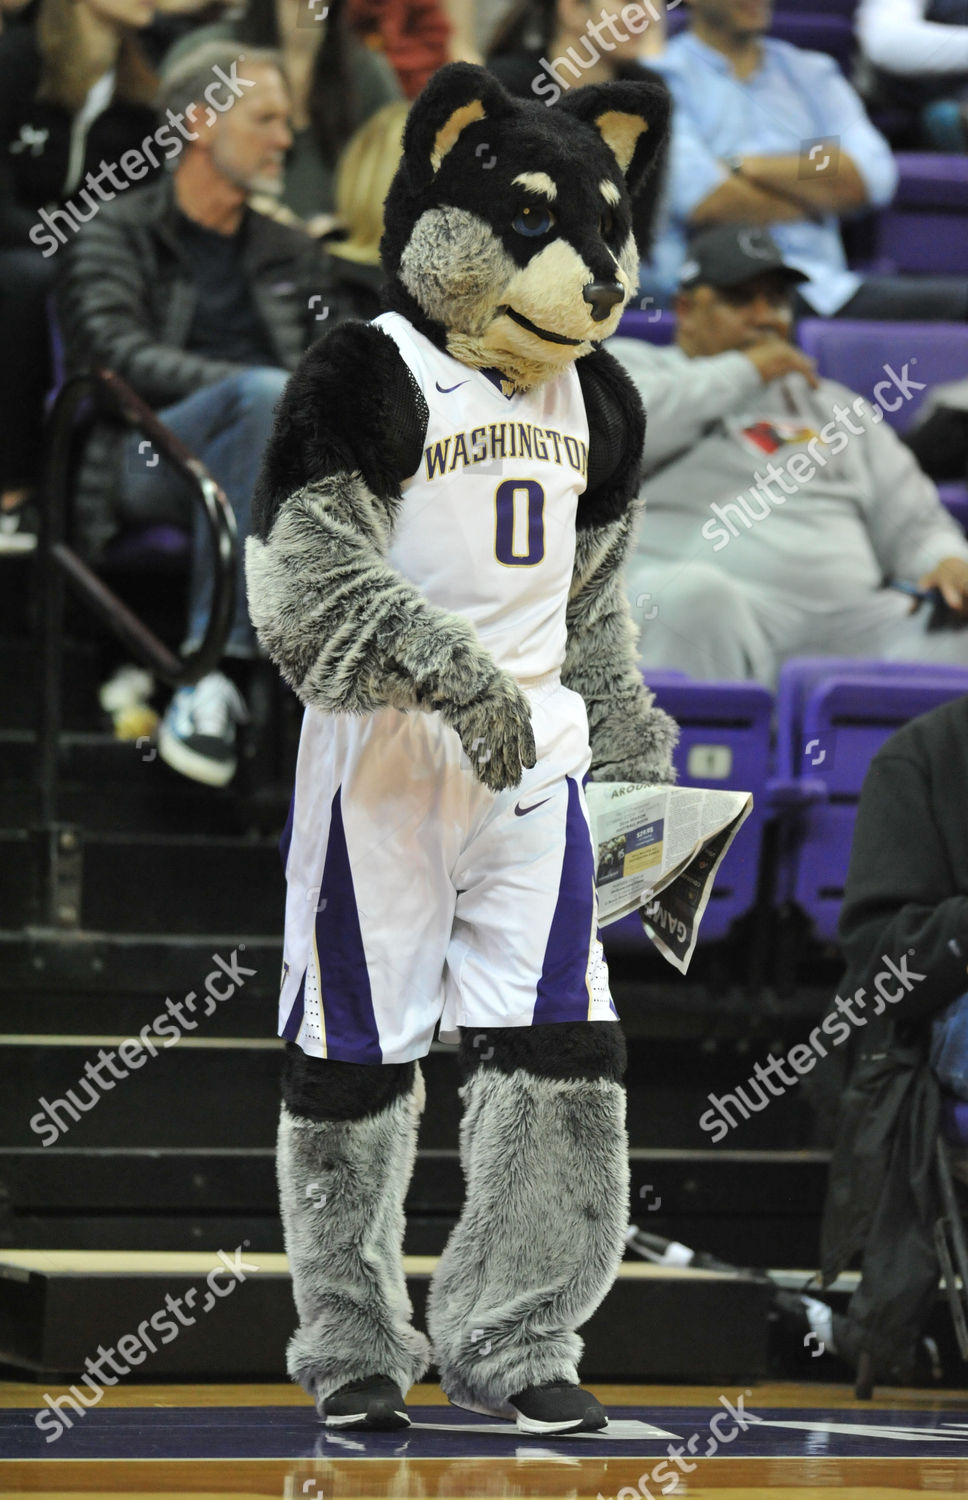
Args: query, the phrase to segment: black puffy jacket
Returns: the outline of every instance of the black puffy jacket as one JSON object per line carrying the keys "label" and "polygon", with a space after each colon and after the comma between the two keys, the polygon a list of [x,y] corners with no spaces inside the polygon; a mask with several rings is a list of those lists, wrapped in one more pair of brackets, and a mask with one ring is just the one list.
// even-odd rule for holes
{"label": "black puffy jacket", "polygon": [[862,790],[840,923],[840,939],[849,968],[840,990],[846,997],[862,990],[873,1001],[888,957],[908,972],[906,986],[888,975],[891,1006],[875,1018],[871,1005],[863,1029],[856,1034],[851,1076],[842,1097],[823,1220],[821,1254],[824,1285],[829,1287],[858,1252],[862,1252],[862,1280],[849,1309],[850,1337],[873,1354],[880,1371],[903,1359],[923,1327],[937,1293],[939,1270],[932,1231],[938,1207],[933,1156],[942,1113],[939,1086],[927,1063],[931,1020],[968,989],[968,696],[960,697],[912,721],[890,738],[872,760]]}
{"label": "black puffy jacket", "polygon": [[[133,190],[104,206],[63,251],[56,311],[64,350],[66,375],[99,365],[116,371],[154,410],[173,404],[199,389],[239,372],[242,366],[185,349],[198,296],[190,268],[180,253],[172,180],[168,176],[145,188]],[[243,262],[250,278],[255,307],[267,332],[279,367],[292,370],[307,347],[350,311],[334,283],[328,255],[304,233],[249,210],[245,218]],[[113,536],[118,524],[114,501],[121,443],[126,429],[100,423],[87,441],[75,490],[74,539],[87,554],[96,555]],[[330,309],[324,322],[319,317],[323,307]]]}

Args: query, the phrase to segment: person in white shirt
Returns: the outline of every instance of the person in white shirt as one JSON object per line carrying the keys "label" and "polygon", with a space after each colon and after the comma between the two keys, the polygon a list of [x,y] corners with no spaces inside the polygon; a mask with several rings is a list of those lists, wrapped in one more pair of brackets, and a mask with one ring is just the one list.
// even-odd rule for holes
{"label": "person in white shirt", "polygon": [[860,274],[848,267],[840,232],[840,219],[889,204],[897,187],[897,167],[888,143],[867,117],[861,100],[830,56],[794,46],[767,35],[772,17],[772,0],[689,0],[690,28],[674,38],[652,66],[666,81],[674,100],[672,141],[665,203],[666,223],[642,272],[641,291],[663,302],[674,292],[689,235],[717,224],[753,223],[769,227],[790,263],[808,274],[799,294],[814,315],[856,318],[962,321],[968,318],[968,276]]}
{"label": "person in white shirt", "polygon": [[862,54],[860,86],[871,106],[892,106],[911,114],[914,135],[903,144],[923,144],[938,149],[963,151],[968,149],[968,0],[861,0],[854,23]]}
{"label": "person in white shirt", "polygon": [[[935,487],[883,417],[922,389],[902,348],[868,399],[831,380],[818,378],[812,362],[790,342],[793,292],[802,274],[785,262],[768,230],[733,225],[708,231],[693,243],[676,298],[677,340],[669,349],[617,337],[608,346],[630,372],[648,412],[643,490],[648,516],[626,570],[626,587],[641,634],[641,662],[649,667],[678,668],[697,678],[752,678],[771,686],[788,655],[827,654],[968,663],[968,632],[956,627],[968,614],[968,541],[940,502]],[[885,584],[893,580],[940,593],[913,613],[911,596]]]}

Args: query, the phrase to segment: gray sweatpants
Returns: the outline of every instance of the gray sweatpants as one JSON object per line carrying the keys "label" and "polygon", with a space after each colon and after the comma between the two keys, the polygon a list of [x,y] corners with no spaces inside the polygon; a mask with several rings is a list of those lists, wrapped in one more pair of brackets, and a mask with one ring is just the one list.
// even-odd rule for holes
{"label": "gray sweatpants", "polygon": [[680,670],[697,679],[754,680],[775,688],[780,667],[789,656],[832,655],[968,665],[968,627],[928,632],[929,609],[924,605],[913,615],[910,598],[887,587],[841,607],[810,607],[808,603],[736,581],[711,564],[690,560],[680,564],[638,560],[625,579],[634,621],[640,632],[639,652],[641,666]]}

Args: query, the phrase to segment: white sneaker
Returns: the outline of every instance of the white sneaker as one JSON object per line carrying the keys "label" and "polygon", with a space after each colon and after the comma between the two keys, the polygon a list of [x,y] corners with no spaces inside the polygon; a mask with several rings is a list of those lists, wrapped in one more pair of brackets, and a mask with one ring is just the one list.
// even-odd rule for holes
{"label": "white sneaker", "polygon": [[8,510],[0,510],[0,554],[19,555],[34,551],[38,544],[36,519],[31,501],[27,500]]}
{"label": "white sneaker", "polygon": [[248,715],[245,703],[234,684],[223,674],[215,672],[205,676],[195,685],[179,689],[172,699],[159,730],[158,749],[161,758],[173,769],[190,778],[211,786],[224,786],[233,778],[237,767],[236,748],[236,726],[247,721]]}

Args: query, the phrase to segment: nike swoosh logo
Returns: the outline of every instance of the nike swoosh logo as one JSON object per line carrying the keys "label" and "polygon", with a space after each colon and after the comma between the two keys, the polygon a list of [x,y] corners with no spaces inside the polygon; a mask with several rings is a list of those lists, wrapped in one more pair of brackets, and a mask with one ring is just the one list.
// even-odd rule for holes
{"label": "nike swoosh logo", "polygon": [[459,388],[468,381],[464,380],[448,388],[443,387],[436,381],[436,388],[438,392],[445,394],[449,393]]}
{"label": "nike swoosh logo", "polygon": [[524,809],[519,803],[515,805],[514,812],[516,816],[524,816],[545,804],[551,798],[547,798]]}

